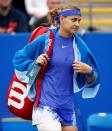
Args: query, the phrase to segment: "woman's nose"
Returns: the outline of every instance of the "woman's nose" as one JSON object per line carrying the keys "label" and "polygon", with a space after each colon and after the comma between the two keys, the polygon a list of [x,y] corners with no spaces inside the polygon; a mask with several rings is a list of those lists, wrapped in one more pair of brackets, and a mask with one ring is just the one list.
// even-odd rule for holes
{"label": "woman's nose", "polygon": [[77,26],[79,26],[80,25],[79,21],[76,21],[75,24]]}

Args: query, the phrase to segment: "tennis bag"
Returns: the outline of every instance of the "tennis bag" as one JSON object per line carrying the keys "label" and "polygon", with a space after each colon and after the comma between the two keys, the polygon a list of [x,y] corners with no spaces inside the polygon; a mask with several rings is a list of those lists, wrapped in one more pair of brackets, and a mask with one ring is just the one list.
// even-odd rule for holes
{"label": "tennis bag", "polygon": [[[27,87],[27,83],[21,82],[21,81],[17,79],[16,74],[13,75],[12,79],[8,88],[7,99],[7,104],[10,111],[18,117],[28,120],[31,120],[32,118],[32,110],[35,103],[35,105],[37,104],[38,106],[38,101],[40,94],[41,87],[42,81],[42,76],[43,76],[45,71],[47,67],[48,66],[44,67],[46,66],[41,66],[40,70],[38,74],[38,78],[36,80],[36,86],[37,84],[36,91],[37,94],[36,95],[35,102],[30,100],[26,94]],[[31,36],[28,43],[30,44],[31,42],[32,41],[37,37],[42,34],[47,32],[48,30],[48,28],[46,27],[41,26],[37,28],[36,28],[31,35]],[[48,47],[48,48],[45,53],[49,56],[50,56],[53,44],[53,38],[54,38],[53,35],[52,31],[49,30],[50,32],[49,39],[52,40],[52,42],[49,42]]]}

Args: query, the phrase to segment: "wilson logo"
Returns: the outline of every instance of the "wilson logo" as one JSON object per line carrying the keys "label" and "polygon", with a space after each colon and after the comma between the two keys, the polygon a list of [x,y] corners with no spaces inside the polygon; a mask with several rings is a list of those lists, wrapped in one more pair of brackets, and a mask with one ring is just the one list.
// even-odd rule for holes
{"label": "wilson logo", "polygon": [[[10,106],[12,106],[18,109],[22,109],[24,105],[24,100],[26,97],[26,87],[22,84],[18,82],[14,81],[12,85],[12,88],[9,95],[8,104]],[[20,91],[17,91],[18,88]],[[21,92],[23,93],[20,93]]]}

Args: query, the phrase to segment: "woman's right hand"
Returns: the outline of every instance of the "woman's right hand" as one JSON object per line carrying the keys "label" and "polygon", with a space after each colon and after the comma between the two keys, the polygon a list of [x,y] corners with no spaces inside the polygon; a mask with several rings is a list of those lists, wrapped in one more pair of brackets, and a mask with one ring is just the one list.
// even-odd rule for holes
{"label": "woman's right hand", "polygon": [[39,56],[38,57],[35,62],[36,64],[45,65],[46,66],[49,60],[49,58],[47,54],[42,54]]}

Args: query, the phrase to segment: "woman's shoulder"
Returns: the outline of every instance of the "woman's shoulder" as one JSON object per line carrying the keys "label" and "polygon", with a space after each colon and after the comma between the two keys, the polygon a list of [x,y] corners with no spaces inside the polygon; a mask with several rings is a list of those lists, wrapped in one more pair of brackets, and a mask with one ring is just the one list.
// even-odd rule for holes
{"label": "woman's shoulder", "polygon": [[84,51],[89,52],[90,52],[90,50],[87,45],[86,43],[79,35],[75,35],[76,43],[78,47]]}
{"label": "woman's shoulder", "polygon": [[45,39],[46,35],[45,34],[41,34],[43,35],[40,35],[36,37],[27,45],[25,46],[28,46],[36,48],[39,47],[37,48],[42,47],[45,45]]}
{"label": "woman's shoulder", "polygon": [[42,34],[34,38],[32,42],[36,41],[35,42],[37,41],[38,42],[42,41],[40,42],[45,41],[46,35],[47,34]]}
{"label": "woman's shoulder", "polygon": [[30,43],[25,46],[22,50],[26,52],[28,53],[26,54],[30,54],[30,52],[33,52],[33,54],[36,54],[34,53],[43,49],[45,45],[45,34],[41,34],[43,35],[40,35],[32,40]]}

